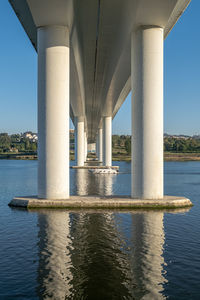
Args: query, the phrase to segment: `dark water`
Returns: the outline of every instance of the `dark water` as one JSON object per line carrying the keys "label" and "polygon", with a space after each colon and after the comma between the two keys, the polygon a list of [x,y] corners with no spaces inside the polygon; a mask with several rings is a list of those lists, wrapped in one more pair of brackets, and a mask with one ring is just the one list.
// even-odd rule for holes
{"label": "dark water", "polygon": [[[104,212],[100,213],[87,211],[75,212],[52,210],[27,211],[12,209],[7,206],[8,202],[16,195],[36,195],[36,189],[37,161],[10,161],[0,160],[0,166],[0,299],[92,299],[200,299],[200,162],[169,162],[165,164],[165,194],[176,195],[183,195],[190,198],[195,205],[190,210],[166,211],[154,211]],[[85,170],[71,170],[71,194],[77,192],[81,195],[88,194],[130,194],[130,163],[119,162],[121,174],[117,175],[94,175]]]}

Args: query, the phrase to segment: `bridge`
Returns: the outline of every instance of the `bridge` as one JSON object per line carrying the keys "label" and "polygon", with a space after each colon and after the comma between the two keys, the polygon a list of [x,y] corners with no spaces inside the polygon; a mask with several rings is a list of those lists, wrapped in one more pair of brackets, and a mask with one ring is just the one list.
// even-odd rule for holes
{"label": "bridge", "polygon": [[163,199],[163,53],[164,41],[181,15],[189,4],[190,0],[24,0],[9,0],[19,20],[38,54],[38,198],[45,199],[69,199],[69,122],[70,116],[75,126],[76,136],[76,156],[77,166],[84,166],[86,155],[87,144],[96,142],[99,161],[103,161],[104,166],[112,166],[112,120],[117,113],[130,91],[132,91],[132,193],[130,197],[140,199]]}

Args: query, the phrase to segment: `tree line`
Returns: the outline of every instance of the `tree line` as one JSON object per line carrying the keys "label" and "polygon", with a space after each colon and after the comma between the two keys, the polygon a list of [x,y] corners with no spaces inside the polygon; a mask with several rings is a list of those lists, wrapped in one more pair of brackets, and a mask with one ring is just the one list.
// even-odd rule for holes
{"label": "tree line", "polygon": [[[8,135],[8,133],[0,133],[0,153],[15,152],[21,152],[28,151],[33,152],[37,151],[37,142],[24,137],[19,134],[14,134]],[[168,136],[164,138],[164,151],[169,152],[177,152],[181,153],[188,152],[196,152],[194,153],[200,152],[200,138],[191,137],[187,138],[181,138]],[[119,153],[125,151],[129,156],[131,153],[131,135],[112,135],[112,145],[113,149]],[[70,142],[74,144],[74,134],[70,134]]]}
{"label": "tree line", "polygon": [[[192,137],[187,138],[169,137],[165,137],[163,142],[164,144],[164,151],[167,152],[176,152],[181,153],[192,152],[196,153],[200,152],[200,138]],[[125,149],[127,154],[130,155],[131,153],[131,136],[125,135],[113,135],[112,138],[112,144],[113,148]]]}
{"label": "tree line", "polygon": [[164,138],[164,151],[169,152],[200,152],[200,138],[192,138],[194,137],[186,138],[179,138],[168,137]]}
{"label": "tree line", "polygon": [[8,133],[0,133],[0,153],[17,152],[36,152],[37,150],[37,142],[31,141],[30,139],[26,138],[19,134],[16,134],[8,135]]}

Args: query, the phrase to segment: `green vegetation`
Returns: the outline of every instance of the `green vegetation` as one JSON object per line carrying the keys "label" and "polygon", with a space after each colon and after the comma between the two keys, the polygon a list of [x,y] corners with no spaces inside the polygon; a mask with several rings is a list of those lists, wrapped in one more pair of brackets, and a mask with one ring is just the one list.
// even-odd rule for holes
{"label": "green vegetation", "polygon": [[[29,132],[22,134],[15,134],[9,135],[6,133],[0,133],[0,158],[29,159],[37,159],[37,140],[33,138],[34,134]],[[170,136],[168,135],[164,137],[164,152],[165,160],[178,160],[182,161],[187,160],[200,160],[200,136],[189,137],[183,136]],[[131,136],[127,135],[112,135],[112,148],[113,160],[120,160],[131,161]],[[74,132],[70,129],[70,158],[74,160]],[[90,153],[88,156],[95,157],[95,154]]]}
{"label": "green vegetation", "polygon": [[132,154],[131,153],[131,139],[127,139],[125,142],[125,149],[128,155]]}
{"label": "green vegetation", "polygon": [[31,141],[30,139],[26,138],[21,135],[17,134],[9,135],[6,133],[1,133],[0,136],[0,153],[10,153],[29,152],[36,152],[37,150],[37,142]]}
{"label": "green vegetation", "polygon": [[117,161],[124,160],[129,161],[131,158],[131,136],[123,135],[113,135],[112,138],[112,150],[113,160]]}
{"label": "green vegetation", "polygon": [[193,137],[185,138],[181,138],[165,137],[164,140],[164,151],[171,152],[187,153],[190,152],[196,153],[200,153],[200,139],[192,138]]}
{"label": "green vegetation", "polygon": [[[164,156],[165,160],[172,161],[177,161],[196,160],[200,160],[200,138],[199,136],[195,137],[173,136],[166,136],[164,139]],[[130,136],[120,135],[122,136],[117,135],[113,135],[112,139],[113,153],[113,160],[124,160],[128,161],[131,160],[131,138]]]}

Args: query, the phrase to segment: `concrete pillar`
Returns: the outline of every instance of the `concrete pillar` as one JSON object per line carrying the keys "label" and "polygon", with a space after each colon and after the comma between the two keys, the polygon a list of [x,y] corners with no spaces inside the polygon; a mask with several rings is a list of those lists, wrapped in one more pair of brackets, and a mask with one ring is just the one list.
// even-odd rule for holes
{"label": "concrete pillar", "polygon": [[95,151],[96,144],[94,143],[89,143],[88,146],[88,152],[90,152],[94,153]]}
{"label": "concrete pillar", "polygon": [[84,121],[83,117],[76,117],[76,160],[77,166],[84,166],[85,156],[85,142],[84,125]]}
{"label": "concrete pillar", "polygon": [[163,29],[155,26],[140,27],[140,28],[132,34],[132,45],[131,54],[132,60],[131,64],[132,100],[132,197],[144,199],[159,199],[163,198]]}
{"label": "concrete pillar", "polygon": [[76,118],[75,121],[74,128],[75,126],[74,131],[74,148],[75,162],[77,165],[77,131],[76,122]]}
{"label": "concrete pillar", "polygon": [[102,163],[103,159],[103,132],[102,128],[98,128],[98,155],[99,161],[101,161]]}
{"label": "concrete pillar", "polygon": [[99,146],[98,133],[96,135],[96,157],[98,161],[99,159]]}
{"label": "concrete pillar", "polygon": [[87,155],[88,151],[87,146],[87,134],[88,133],[84,132],[85,140],[85,162],[87,159]]}
{"label": "concrete pillar", "polygon": [[69,33],[67,27],[63,26],[47,26],[38,28],[38,115],[38,197],[48,199],[67,199],[69,196]]}
{"label": "concrete pillar", "polygon": [[103,140],[104,152],[103,157],[105,167],[106,166],[112,166],[112,117],[104,117],[103,120]]}

